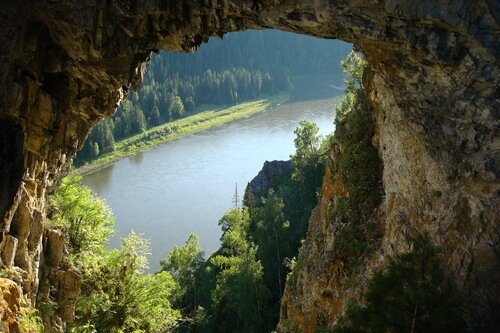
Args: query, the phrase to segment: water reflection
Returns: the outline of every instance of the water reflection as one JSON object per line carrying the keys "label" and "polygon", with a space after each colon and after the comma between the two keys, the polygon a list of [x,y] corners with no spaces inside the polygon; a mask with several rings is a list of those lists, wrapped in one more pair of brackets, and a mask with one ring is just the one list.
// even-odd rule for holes
{"label": "water reflection", "polygon": [[90,187],[98,194],[103,192],[110,184],[112,178],[113,170],[116,164],[112,164],[90,175],[84,176],[84,184]]}
{"label": "water reflection", "polygon": [[135,165],[140,165],[142,163],[143,159],[144,153],[143,151],[139,151],[134,155],[130,157],[130,161]]}

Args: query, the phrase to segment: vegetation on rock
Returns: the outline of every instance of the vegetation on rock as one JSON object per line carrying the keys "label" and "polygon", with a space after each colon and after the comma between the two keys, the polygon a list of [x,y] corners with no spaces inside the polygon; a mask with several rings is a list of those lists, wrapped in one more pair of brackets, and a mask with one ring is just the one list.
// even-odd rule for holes
{"label": "vegetation on rock", "polygon": [[[81,184],[81,177],[65,178],[51,200],[55,212],[52,218],[52,227],[59,228],[66,236],[70,253],[69,260],[83,276],[82,293],[77,303],[75,323],[68,325],[68,331],[74,333],[107,332],[113,333],[126,332],[162,332],[173,327],[180,315],[179,311],[173,309],[170,302],[172,296],[177,288],[177,284],[169,273],[165,272],[144,275],[148,262],[149,246],[148,241],[133,232],[123,240],[121,249],[111,251],[107,250],[107,240],[113,231],[114,220],[111,213],[103,201],[95,196],[90,189]],[[43,307],[46,302],[39,305]]]}
{"label": "vegetation on rock", "polygon": [[364,296],[362,304],[351,304],[344,317],[332,332],[337,333],[379,333],[386,332],[403,333],[410,332],[414,333],[463,332],[468,332],[462,314],[462,301],[458,291],[450,279],[445,274],[440,265],[438,255],[438,249],[433,245],[428,236],[424,234],[410,239],[411,251],[391,258],[386,269],[377,271],[369,282],[367,291]]}
{"label": "vegetation on rock", "polygon": [[[289,332],[319,330],[331,328],[336,314],[342,311],[343,300],[353,296],[342,294],[346,286],[363,279],[366,269],[366,264],[380,244],[382,230],[377,209],[382,201],[382,164],[377,149],[372,142],[375,130],[375,115],[368,102],[363,85],[363,78],[370,72],[366,63],[356,52],[351,52],[342,63],[344,69],[346,93],[336,109],[335,132],[329,143],[328,157],[325,162],[327,171],[324,177],[321,202],[310,222],[306,242],[296,260],[290,261],[291,270],[287,282],[287,294],[283,305],[282,316],[279,328],[280,332]],[[301,298],[318,304],[318,313],[312,314],[315,310],[290,306],[292,302],[302,304]]]}
{"label": "vegetation on rock", "polygon": [[18,318],[19,328],[20,332],[25,333],[42,333],[44,330],[44,326],[41,318],[40,318],[37,310],[32,308],[29,309],[25,308],[21,313],[19,320]]}
{"label": "vegetation on rock", "polygon": [[347,270],[351,272],[361,263],[361,259],[371,253],[381,235],[376,215],[376,210],[382,199],[381,177],[382,171],[382,164],[376,148],[371,142],[374,132],[375,121],[373,112],[368,103],[362,83],[362,79],[369,69],[365,61],[352,51],[345,60],[341,62],[344,69],[346,93],[336,111],[336,130],[334,138],[334,148],[337,152],[332,162],[333,178],[345,189],[346,195],[337,195],[329,217],[336,227],[335,240],[331,255],[343,261]]}
{"label": "vegetation on rock", "polygon": [[49,221],[49,226],[59,229],[63,232],[70,248],[70,253],[69,260],[74,264],[86,267],[85,263],[94,261],[95,258],[100,256],[106,252],[106,240],[113,234],[115,221],[111,211],[101,198],[96,197],[91,189],[82,185],[82,176],[65,177],[57,190],[50,198],[50,202],[53,210],[52,215]]}

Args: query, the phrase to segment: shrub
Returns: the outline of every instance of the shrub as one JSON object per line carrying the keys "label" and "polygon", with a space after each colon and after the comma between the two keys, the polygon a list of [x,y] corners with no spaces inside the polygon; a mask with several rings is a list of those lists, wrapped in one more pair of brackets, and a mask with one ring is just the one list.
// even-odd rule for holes
{"label": "shrub", "polygon": [[437,255],[438,251],[426,234],[410,239],[413,248],[410,252],[399,255],[391,259],[386,271],[377,271],[369,283],[368,290],[364,298],[365,305],[351,304],[341,322],[332,332],[336,333],[359,333],[368,332],[373,333],[384,332],[401,333],[466,332],[466,328],[461,311],[461,298],[451,280],[446,276],[439,263]]}

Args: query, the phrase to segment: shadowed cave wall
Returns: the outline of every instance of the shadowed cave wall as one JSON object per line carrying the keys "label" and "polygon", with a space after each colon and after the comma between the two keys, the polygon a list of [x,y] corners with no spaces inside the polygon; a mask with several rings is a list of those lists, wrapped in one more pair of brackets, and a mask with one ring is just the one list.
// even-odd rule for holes
{"label": "shadowed cave wall", "polygon": [[[2,290],[18,290],[18,306],[32,306],[50,293],[48,285],[56,286],[59,309],[52,319],[54,331],[62,330],[64,321],[71,321],[80,278],[70,267],[61,267],[62,248],[59,235],[44,229],[48,195],[66,173],[77,150],[81,148],[89,131],[97,121],[112,114],[121,99],[140,83],[150,52],[156,50],[193,51],[210,37],[249,28],[274,28],[326,38],[338,38],[355,44],[365,55],[372,69],[367,91],[376,121],[373,143],[383,162],[382,179],[385,197],[377,212],[385,230],[378,256],[367,267],[368,272],[382,264],[386,256],[406,250],[403,234],[427,231],[442,250],[442,263],[467,294],[470,326],[478,331],[495,331],[499,326],[499,211],[500,176],[499,99],[499,4],[490,0],[397,1],[393,0],[283,1],[274,0],[196,1],[71,0],[67,1],[5,1],[0,4],[0,81],[0,251],[3,264],[9,267],[9,276],[1,281]],[[310,282],[295,295],[287,295],[288,318],[308,332],[314,329],[318,317],[325,316],[332,322],[349,297],[356,294],[355,288],[336,284],[336,273],[327,262],[314,262],[300,277]],[[329,242],[335,235],[316,229],[313,216],[304,251],[321,251],[318,246]],[[7,314],[16,312],[16,306],[3,311],[3,330],[8,331]],[[322,204],[332,194],[323,191]]]}

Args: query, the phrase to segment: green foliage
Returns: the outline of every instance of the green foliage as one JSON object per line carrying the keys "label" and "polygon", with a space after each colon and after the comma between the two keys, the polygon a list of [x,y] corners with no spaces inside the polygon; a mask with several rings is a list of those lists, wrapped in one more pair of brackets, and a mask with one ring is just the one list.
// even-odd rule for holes
{"label": "green foliage", "polygon": [[188,307],[194,309],[197,307],[196,296],[195,272],[200,268],[204,261],[203,252],[199,243],[198,236],[191,234],[186,241],[185,245],[182,247],[175,246],[165,259],[161,261],[162,271],[166,271],[170,273],[179,286],[176,291],[174,299],[178,308],[183,308]]}
{"label": "green foliage", "polygon": [[147,266],[147,255],[149,255],[149,242],[133,232],[123,240],[121,249],[108,252],[100,269],[85,277],[82,295],[78,301],[76,312],[76,322],[69,327],[75,332],[80,332],[79,329],[91,327],[98,332],[136,332],[142,330],[146,332],[163,332],[172,327],[180,316],[179,311],[172,309],[170,302],[171,297],[177,286],[171,275],[167,272],[161,272],[153,275],[144,273]]}
{"label": "green foliage", "polygon": [[292,163],[292,173],[290,181],[283,180],[280,184],[275,185],[286,204],[285,209],[285,214],[289,220],[295,244],[292,246],[298,249],[300,240],[305,236],[307,225],[311,211],[317,203],[318,198],[318,194],[321,188],[326,162],[326,158],[330,139],[319,136],[317,125],[309,121],[302,121],[294,132],[296,136],[294,140],[296,150],[295,154],[290,156]]}
{"label": "green foliage", "polygon": [[251,209],[255,199],[253,194],[253,190],[251,185],[252,184],[248,183],[247,184],[243,198],[243,206],[248,208],[248,209],[251,215]]}
{"label": "green foliage", "polygon": [[367,62],[358,55],[355,51],[351,51],[344,60],[341,61],[341,65],[343,69],[344,73],[344,84],[346,88],[347,92],[354,92],[362,88],[362,82],[364,74],[368,68]]}
{"label": "green foliage", "polygon": [[263,266],[257,258],[257,248],[253,242],[249,240],[248,235],[250,224],[250,218],[247,208],[230,210],[224,214],[219,223],[223,231],[220,249],[210,257],[207,261],[203,262],[201,249],[196,236],[191,235],[183,247],[173,249],[162,263],[163,270],[169,271],[180,285],[175,294],[176,304],[181,305],[184,318],[175,329],[179,332],[265,332],[271,328],[268,313],[270,293],[263,280]]}
{"label": "green foliage", "polygon": [[38,312],[34,309],[23,309],[23,311],[18,319],[19,328],[20,332],[27,333],[42,333],[44,330],[44,326],[42,320],[38,315]]}
{"label": "green foliage", "polygon": [[247,237],[250,220],[247,208],[240,209],[232,209],[225,213],[219,222],[220,225],[223,232],[221,239],[222,244],[219,252],[225,255],[237,255],[246,251],[248,247]]}
{"label": "green foliage", "polygon": [[185,111],[184,105],[180,97],[179,96],[175,96],[173,100],[173,102],[170,109],[171,110],[170,114],[171,113],[173,119],[178,119],[182,117],[184,115]]}
{"label": "green foliage", "polygon": [[285,259],[285,264],[288,268],[287,281],[289,288],[295,288],[299,276],[299,272],[304,269],[305,265],[304,261],[296,258],[297,257],[293,257],[293,258],[286,260]]}
{"label": "green foliage", "polygon": [[115,127],[115,123],[111,119],[107,119],[100,122],[96,125],[91,133],[87,139],[83,148],[80,154],[81,156],[85,156],[85,158],[96,158],[101,154],[105,154],[114,151],[115,147],[115,139],[113,131]]}
{"label": "green foliage", "polygon": [[353,109],[355,100],[355,93],[347,91],[343,97],[342,98],[340,102],[336,107],[335,113],[338,120],[339,121],[344,121],[346,115]]}
{"label": "green foliage", "polygon": [[113,234],[114,220],[112,213],[103,200],[94,195],[91,189],[82,185],[82,176],[65,177],[61,184],[50,200],[55,212],[49,222],[51,226],[61,229],[64,233],[71,249],[70,261],[81,269],[91,268],[96,259],[106,251],[106,241]]}
{"label": "green foliage", "polygon": [[359,265],[376,247],[381,236],[380,227],[377,223],[376,208],[380,204],[382,197],[381,179],[382,175],[382,164],[377,150],[371,142],[374,132],[375,120],[362,87],[362,77],[368,69],[367,63],[352,52],[342,63],[346,80],[347,91],[336,111],[336,130],[334,140],[339,152],[331,167],[334,172],[333,177],[343,186],[347,193],[343,196],[337,196],[329,214],[329,221],[336,224],[335,242],[332,251],[334,258],[341,259],[347,273],[352,273]]}
{"label": "green foliage", "polygon": [[274,310],[277,316],[279,309],[278,305],[283,291],[286,274],[285,258],[290,257],[292,253],[291,244],[293,240],[290,230],[290,222],[284,217],[284,203],[282,198],[280,197],[271,189],[266,197],[261,198],[261,204],[253,209],[251,218],[253,229],[251,233],[253,241],[258,244],[257,253],[257,257],[262,264],[264,271],[264,278],[267,286],[271,291],[274,302],[276,305]]}
{"label": "green foliage", "polygon": [[149,122],[153,127],[161,124],[160,114],[159,110],[157,106],[155,106],[152,111],[151,114],[151,118],[150,116]]}
{"label": "green foliage", "polygon": [[[171,307],[170,301],[178,286],[168,272],[163,272],[153,275],[145,275],[149,245],[148,241],[133,232],[123,240],[121,250],[108,251],[106,247],[107,239],[113,232],[114,220],[109,209],[102,200],[94,196],[91,190],[81,184],[81,177],[69,177],[65,179],[50,200],[55,212],[50,222],[52,226],[63,230],[69,245],[71,263],[83,274],[82,293],[77,303],[75,322],[68,327],[69,331],[74,333],[99,332],[163,332],[173,326],[181,315]],[[40,308],[54,309],[50,298],[39,304]]]}
{"label": "green foliage", "polygon": [[[300,203],[305,204],[309,203],[315,205],[317,200],[317,196],[321,187],[326,161],[327,151],[329,147],[329,138],[325,139],[318,135],[319,127],[314,123],[306,120],[302,120],[294,132],[296,136],[294,140],[295,148],[295,154],[290,155],[292,166],[292,180],[295,182],[294,187],[296,187],[295,192],[300,195],[296,200]],[[311,206],[307,211],[307,216],[310,212]]]}
{"label": "green foliage", "polygon": [[99,146],[97,142],[94,142],[92,146],[92,155],[93,157],[97,157],[100,153],[100,151]]}
{"label": "green foliage", "polygon": [[269,297],[269,292],[263,282],[263,275],[262,266],[256,258],[256,249],[252,244],[248,244],[245,250],[236,255],[228,256],[220,255],[214,256],[210,262],[220,270],[217,276],[217,284],[215,289],[212,294],[212,299],[216,307],[217,318],[216,323],[217,331],[228,332],[242,331],[243,332],[265,332],[268,325],[267,314],[267,304]]}
{"label": "green foliage", "polygon": [[364,298],[365,305],[352,304],[341,322],[332,332],[336,333],[376,333],[391,332],[395,333],[444,332],[467,332],[461,312],[461,299],[451,280],[447,278],[440,266],[437,254],[437,250],[427,235],[420,235],[411,240],[413,249],[408,253],[401,254],[391,259],[386,270],[377,272],[369,283],[368,290]]}
{"label": "green foliage", "polygon": [[294,132],[296,136],[294,142],[296,150],[295,154],[291,155],[290,157],[292,161],[293,168],[292,179],[302,182],[312,181],[309,178],[311,174],[317,174],[313,171],[322,166],[319,164],[322,162],[320,149],[321,143],[321,138],[318,134],[319,128],[315,123],[306,120],[302,120]]}
{"label": "green foliage", "polygon": [[358,97],[363,87],[362,81],[365,74],[369,69],[368,63],[355,52],[351,51],[345,59],[341,61],[344,73],[344,84],[346,88],[346,93],[342,98],[340,104],[336,108],[336,121],[340,122],[344,121],[347,114],[352,111],[357,103]]}
{"label": "green foliage", "polygon": [[[211,257],[199,276],[206,277],[202,282],[213,280],[214,284],[208,283],[212,287],[208,294],[205,292],[205,298],[203,302],[207,311],[204,326],[207,331],[228,332],[240,331],[245,332],[264,332],[270,329],[267,310],[270,294],[263,280],[263,267],[256,257],[257,249],[253,242],[248,240],[248,233],[250,222],[249,212],[245,209],[232,209],[225,214],[219,223],[223,231],[221,248]],[[211,297],[208,303],[206,296]]]}

